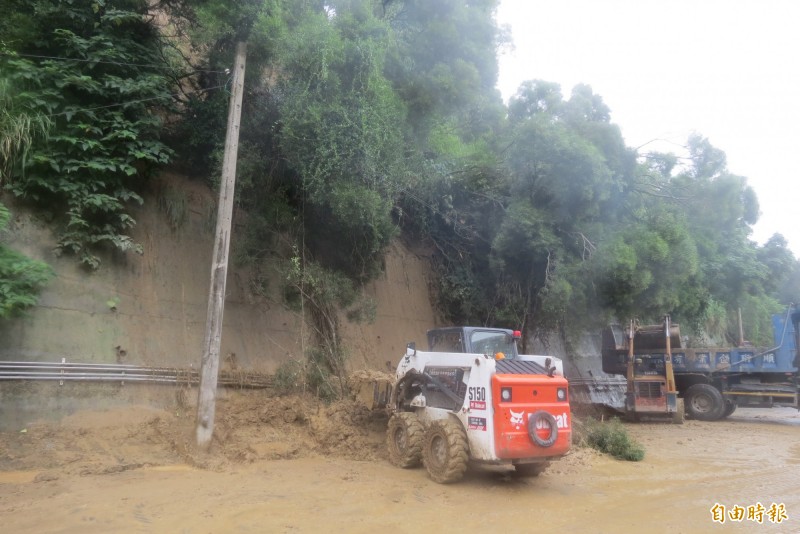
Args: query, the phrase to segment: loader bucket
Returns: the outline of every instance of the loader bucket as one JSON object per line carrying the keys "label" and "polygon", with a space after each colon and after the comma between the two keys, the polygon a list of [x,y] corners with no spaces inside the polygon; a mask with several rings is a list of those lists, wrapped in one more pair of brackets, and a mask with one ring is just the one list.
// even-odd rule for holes
{"label": "loader bucket", "polygon": [[385,409],[389,402],[391,395],[392,387],[395,381],[395,376],[389,373],[367,370],[361,370],[353,373],[348,377],[348,385],[351,396],[359,403],[371,410],[377,411]]}

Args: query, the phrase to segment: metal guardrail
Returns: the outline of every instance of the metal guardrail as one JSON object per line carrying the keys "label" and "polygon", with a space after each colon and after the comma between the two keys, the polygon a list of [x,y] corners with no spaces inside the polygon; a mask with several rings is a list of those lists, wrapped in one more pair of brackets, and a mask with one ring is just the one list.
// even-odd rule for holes
{"label": "metal guardrail", "polygon": [[[41,380],[58,381],[61,386],[67,381],[121,382],[140,382],[191,385],[198,385],[200,380],[199,370],[162,367],[152,367],[118,364],[75,363],[63,361],[61,362],[4,361],[0,363],[0,380]],[[218,385],[226,387],[253,388],[267,388],[272,386],[272,375],[249,371],[220,371],[218,377]]]}
{"label": "metal guardrail", "polygon": [[[0,380],[33,380],[56,381],[61,385],[68,381],[83,382],[102,382],[170,384],[193,386],[198,385],[200,380],[200,370],[165,367],[152,367],[122,364],[92,363],[80,363],[63,361],[60,362],[16,361],[0,361]],[[621,377],[592,377],[590,378],[569,378],[569,384],[578,395],[573,395],[574,401],[614,405],[619,403],[618,394],[624,394],[626,380]],[[258,372],[220,370],[218,377],[218,385],[224,387],[252,388],[257,389],[270,388],[274,383],[271,375]]]}

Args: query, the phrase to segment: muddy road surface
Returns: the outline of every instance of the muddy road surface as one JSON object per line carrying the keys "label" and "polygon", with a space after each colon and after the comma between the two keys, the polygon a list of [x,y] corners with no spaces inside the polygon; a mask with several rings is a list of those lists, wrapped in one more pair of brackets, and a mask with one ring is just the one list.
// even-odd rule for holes
{"label": "muddy road surface", "polygon": [[423,469],[401,470],[387,464],[382,442],[385,420],[376,419],[352,404],[321,406],[307,399],[266,399],[253,395],[228,398],[219,409],[214,449],[206,455],[191,451],[191,410],[170,413],[143,408],[77,414],[57,424],[38,423],[0,435],[0,515],[3,532],[81,532],[252,533],[339,532],[346,533],[507,532],[612,533],[635,532],[703,533],[708,532],[800,532],[800,414],[790,409],[739,410],[729,420],[711,423],[688,421],[682,426],[652,423],[625,426],[646,448],[646,460],[636,463],[618,461],[582,447],[537,478],[519,478],[501,470],[470,470],[462,482],[450,485],[431,483]]}

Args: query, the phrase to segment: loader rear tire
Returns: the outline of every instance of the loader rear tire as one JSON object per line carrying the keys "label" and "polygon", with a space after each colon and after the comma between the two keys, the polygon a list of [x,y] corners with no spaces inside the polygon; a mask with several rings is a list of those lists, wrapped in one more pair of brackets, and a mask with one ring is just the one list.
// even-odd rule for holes
{"label": "loader rear tire", "polygon": [[451,419],[433,422],[426,430],[422,453],[423,462],[431,479],[439,483],[450,483],[461,479],[467,469],[469,448],[465,431],[460,423]]}
{"label": "loader rear tire", "polygon": [[420,464],[424,433],[424,427],[414,412],[398,412],[393,414],[388,423],[387,438],[387,449],[390,462],[397,467],[406,468],[416,467]]}
{"label": "loader rear tire", "polygon": [[725,407],[725,401],[720,391],[715,387],[709,384],[701,383],[689,387],[685,394],[686,412],[694,419],[705,421],[714,421],[722,418]]}

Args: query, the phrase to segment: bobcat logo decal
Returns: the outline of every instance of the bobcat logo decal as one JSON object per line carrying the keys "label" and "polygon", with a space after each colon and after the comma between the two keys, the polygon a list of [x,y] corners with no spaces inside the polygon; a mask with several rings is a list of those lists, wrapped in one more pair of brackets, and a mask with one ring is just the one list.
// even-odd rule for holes
{"label": "bobcat logo decal", "polygon": [[509,410],[511,416],[510,421],[518,431],[524,423],[524,419],[525,413],[524,411],[520,412],[516,412]]}

